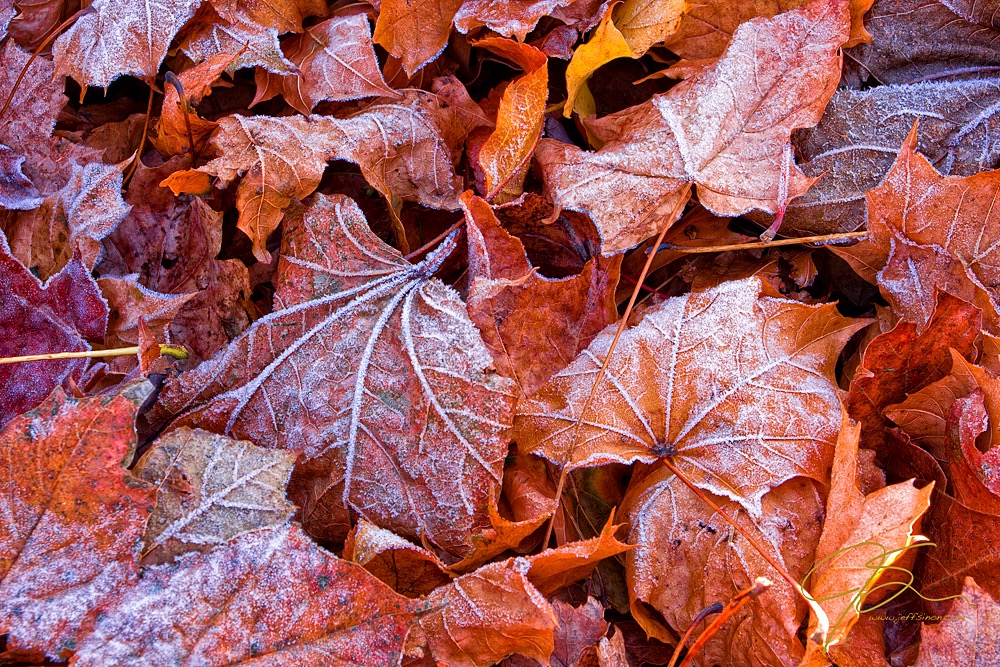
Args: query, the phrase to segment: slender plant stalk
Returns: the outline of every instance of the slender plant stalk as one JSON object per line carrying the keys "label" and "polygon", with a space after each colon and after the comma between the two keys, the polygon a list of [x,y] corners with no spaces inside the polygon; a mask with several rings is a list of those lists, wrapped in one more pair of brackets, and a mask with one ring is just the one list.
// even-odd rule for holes
{"label": "slender plant stalk", "polygon": [[156,92],[155,83],[151,80],[146,82],[150,88],[142,135],[138,149],[132,163],[123,179],[123,189],[127,186],[138,167],[141,161],[141,157],[146,143],[154,97]]}
{"label": "slender plant stalk", "polygon": [[178,104],[182,109],[184,116],[185,126],[190,148],[190,154],[192,158],[192,166],[196,162],[198,157],[190,119],[190,111],[185,94],[182,83],[176,75],[172,72],[167,72],[165,76],[165,81],[169,84],[174,87],[178,95]]}
{"label": "slender plant stalk", "polygon": [[[50,360],[85,358],[97,358],[134,355],[140,353],[140,346],[111,349],[40,354],[14,357],[0,358],[0,365]],[[168,356],[178,359],[187,359],[189,355],[187,350],[182,346],[159,344],[159,351],[162,356]]]}
{"label": "slender plant stalk", "polygon": [[782,239],[771,241],[761,241],[737,244],[714,246],[690,247],[667,243],[657,244],[657,252],[665,250],[682,254],[698,254],[761,249],[783,246],[807,244],[829,244],[865,238],[869,233],[866,231]]}
{"label": "slender plant stalk", "polygon": [[[556,489],[556,512],[558,511],[568,472],[569,459],[578,443],[582,426],[588,410],[596,395],[619,339],[625,328],[629,317],[640,292],[640,288],[646,277],[656,253],[650,252],[643,268],[638,277],[627,306],[619,322],[619,326],[613,339],[590,392],[581,410],[580,415],[575,424],[570,448],[567,453],[567,462],[562,466]],[[652,247],[659,247],[667,231],[673,224],[680,211],[687,202],[691,185],[687,184],[680,195],[677,203],[667,218],[655,242]],[[542,548],[547,547],[553,530],[556,514],[554,512],[552,519],[548,522],[548,526]]]}
{"label": "slender plant stalk", "polygon": [[667,667],[676,667],[677,662],[685,645],[697,626],[705,619],[714,614],[718,614],[724,610],[724,606],[720,602],[716,602],[701,611],[692,621],[675,648]]}
{"label": "slender plant stalk", "polygon": [[463,218],[451,226],[439,235],[419,248],[405,255],[404,258],[410,261],[426,252],[437,245],[449,235],[464,224],[464,218]]}
{"label": "slender plant stalk", "polygon": [[829,619],[820,605],[787,571],[754,537],[731,517],[701,489],[692,482],[676,468],[668,456],[661,459],[665,466],[694,493],[740,533],[745,538],[752,548],[760,554],[792,587],[807,604],[816,616],[817,626],[811,638],[819,644],[823,644],[829,629]]}
{"label": "slender plant stalk", "polygon": [[748,602],[765,591],[773,584],[764,577],[758,577],[753,585],[741,591],[728,603],[719,616],[712,621],[699,636],[688,652],[680,667],[689,667],[695,656],[721,627],[727,621]]}

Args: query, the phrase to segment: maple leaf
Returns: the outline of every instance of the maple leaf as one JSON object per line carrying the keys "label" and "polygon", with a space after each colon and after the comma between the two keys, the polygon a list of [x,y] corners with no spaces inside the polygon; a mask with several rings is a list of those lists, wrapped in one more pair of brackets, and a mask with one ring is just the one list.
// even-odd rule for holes
{"label": "maple leaf", "polygon": [[166,86],[160,117],[150,141],[163,156],[180,155],[188,151],[203,152],[211,135],[218,128],[218,123],[203,119],[193,112],[194,107],[208,94],[223,72],[230,66],[234,59],[232,54],[223,53],[215,56],[181,73],[177,79],[185,95],[185,99],[181,100],[176,86]]}
{"label": "maple leaf", "polygon": [[57,192],[44,199],[36,209],[19,213],[7,226],[6,232],[12,250],[24,265],[36,271],[39,277],[46,279],[58,273],[76,253],[86,267],[94,267],[100,256],[102,239],[112,232],[130,209],[121,197],[122,177],[126,164],[110,165],[91,163],[81,168],[74,163],[69,182]]}
{"label": "maple leaf", "polygon": [[924,623],[921,632],[922,639],[916,667],[987,667],[1000,662],[1000,645],[995,640],[1000,630],[1000,605],[970,577],[966,577],[962,593],[941,623],[934,625]]}
{"label": "maple leaf", "polygon": [[608,627],[604,619],[604,609],[596,599],[588,596],[586,603],[576,608],[556,598],[551,604],[558,620],[558,626],[554,634],[554,650],[550,658],[551,667],[574,667],[580,663],[586,651],[603,639]]}
{"label": "maple leaf", "polygon": [[361,519],[345,541],[344,558],[359,565],[397,592],[408,597],[417,597],[429,594],[437,588],[448,584],[452,580],[444,565],[430,552],[387,530]]}
{"label": "maple leaf", "polygon": [[153,388],[146,383],[125,388],[121,394],[73,400],[58,389],[36,409],[11,420],[0,434],[0,448],[7,463],[0,472],[0,491],[4,500],[4,529],[0,534],[0,632],[9,633],[11,645],[41,649],[54,658],[73,648],[99,613],[114,599],[120,588],[135,582],[141,537],[154,500],[153,489],[134,479],[121,465],[131,457],[137,440],[133,424],[137,409]]}
{"label": "maple leaf", "polygon": [[[92,277],[78,259],[71,260],[62,270],[43,284],[10,253],[5,241],[0,240],[0,356],[7,357],[56,352],[90,350],[89,340],[103,340],[108,322],[108,307]],[[86,359],[64,359],[0,365],[0,427],[16,415],[36,407],[57,387],[80,379],[86,366]]]}
{"label": "maple leaf", "polygon": [[857,45],[845,54],[848,62],[844,79],[849,83],[859,83],[870,79],[887,84],[905,83],[950,78],[965,78],[992,71],[1000,64],[994,45],[999,34],[995,22],[996,2],[953,2],[949,0],[877,0],[868,13],[865,27],[872,37],[871,43]]}
{"label": "maple leaf", "polygon": [[500,438],[512,408],[511,382],[491,371],[492,361],[455,292],[431,277],[454,247],[454,237],[415,266],[373,235],[356,205],[345,197],[318,196],[312,205],[287,217],[273,313],[257,321],[221,355],[168,383],[158,401],[164,414],[186,413],[174,424],[205,428],[267,446],[303,451],[308,459],[326,455],[333,481],[343,483],[342,500],[382,526],[408,536],[422,535],[445,548],[460,549],[476,526],[484,522],[491,481],[499,485],[505,442]]}
{"label": "maple leaf", "polygon": [[148,289],[140,283],[138,273],[125,276],[106,276],[98,279],[98,285],[109,307],[108,332],[105,338],[105,344],[110,348],[138,343],[140,322],[144,321],[156,337],[163,338],[177,312],[195,295],[194,293],[181,295],[163,294]]}
{"label": "maple leaf", "polygon": [[911,323],[901,322],[890,331],[873,339],[864,351],[861,365],[852,382],[844,403],[851,417],[861,423],[867,446],[879,452],[886,446],[888,424],[883,413],[889,406],[899,403],[913,393],[945,376],[951,360],[949,348],[954,348],[962,356],[972,359],[976,353],[975,342],[980,326],[980,314],[976,308],[957,298],[942,292],[933,316],[924,330],[920,331]]}
{"label": "maple leaf", "polygon": [[90,11],[80,17],[54,42],[53,49],[56,74],[70,76],[83,86],[107,87],[111,82],[123,75],[146,77],[155,76],[175,35],[194,13],[201,0],[157,0],[156,4],[142,0],[96,0],[90,6]]}
{"label": "maple leaf", "polygon": [[[649,604],[678,633],[689,627],[697,614],[714,602],[726,600],[751,584],[757,576],[766,576],[774,582],[773,588],[754,600],[714,636],[705,647],[704,659],[707,664],[734,665],[797,665],[804,651],[797,637],[800,622],[805,618],[805,606],[797,603],[793,589],[729,524],[707,511],[707,505],[665,468],[659,468],[630,488],[623,509],[631,527],[628,542],[640,545],[625,557],[632,614],[649,634],[667,642],[671,634],[643,604]],[[735,502],[715,496],[714,500],[799,580],[805,574],[820,536],[822,505],[815,482],[800,478],[782,484],[764,496],[760,518],[753,518]]]}
{"label": "maple leaf", "polygon": [[285,487],[296,457],[292,452],[264,449],[245,441],[237,441],[203,431],[180,428],[162,437],[140,458],[133,471],[135,476],[148,482],[157,489],[156,506],[151,514],[144,538],[143,564],[167,563],[176,556],[191,551],[204,551],[249,531],[284,524],[295,508],[285,500]]}
{"label": "maple leaf", "polygon": [[437,611],[421,616],[419,623],[435,661],[455,667],[487,667],[514,653],[546,663],[554,649],[554,634],[557,618],[551,606],[529,581],[527,573],[531,566],[525,558],[515,558],[487,565],[438,589],[426,599]]}
{"label": "maple leaf", "polygon": [[552,375],[562,369],[598,332],[617,318],[612,286],[617,282],[618,260],[590,258],[579,274],[558,279],[546,278],[531,266],[522,243],[506,231],[485,201],[467,192],[462,198],[468,230],[470,283],[468,297],[469,318],[477,325],[501,372],[515,379],[523,395],[531,395]]}
{"label": "maple leaf", "polygon": [[622,526],[613,524],[613,512],[599,535],[591,539],[566,543],[554,549],[550,549],[529,557],[530,567],[527,573],[528,578],[538,591],[547,597],[574,582],[589,577],[601,560],[628,551],[632,546],[622,543],[614,535]]}
{"label": "maple leaf", "polygon": [[444,50],[450,34],[453,20],[464,0],[384,0],[381,4],[373,35],[374,42],[382,46],[392,55],[400,59],[407,75],[411,77],[422,67],[439,55]]}
{"label": "maple leaf", "polygon": [[233,57],[232,61],[226,70],[231,74],[240,68],[261,67],[271,72],[288,74],[295,73],[295,65],[286,59],[280,46],[277,28],[263,26],[251,20],[241,12],[229,12],[230,19],[223,18],[210,3],[203,3],[180,38],[180,49],[196,63],[202,63],[218,57]]}
{"label": "maple leaf", "polygon": [[[246,117],[236,114],[220,119],[220,129],[210,143],[222,155],[197,170],[218,177],[222,185],[227,185],[239,175],[245,174],[237,190],[237,207],[240,212],[239,227],[254,241],[254,254],[261,262],[270,262],[270,255],[265,248],[267,238],[278,225],[284,212],[294,198],[302,198],[312,193],[319,184],[326,162],[331,159],[346,159],[358,164],[369,183],[388,197],[390,193],[404,200],[414,199],[434,208],[457,209],[458,179],[452,168],[450,152],[434,120],[434,103],[416,93],[402,103],[374,105],[352,118],[342,119],[314,116],[307,118]],[[295,156],[286,156],[283,147],[290,144],[302,147]],[[191,172],[177,172],[173,177]]]}
{"label": "maple leaf", "polygon": [[815,125],[836,87],[840,70],[839,46],[847,39],[847,0],[815,0],[803,9],[747,23],[739,28],[724,55],[712,69],[684,81],[646,103],[620,113],[611,122],[616,129],[599,151],[589,152],[552,140],[541,140],[537,153],[548,190],[557,206],[589,213],[602,234],[602,252],[607,255],[625,250],[657,232],[666,221],[662,219],[686,194],[686,184],[696,182],[700,202],[718,215],[738,215],[755,208],[773,212],[806,190],[811,182],[790,161],[789,140],[793,129]]}
{"label": "maple leaf", "polygon": [[457,29],[464,33],[468,33],[481,26],[485,26],[506,37],[516,36],[518,41],[524,42],[527,36],[536,26],[539,20],[546,15],[551,14],[558,9],[572,4],[575,0],[509,0],[503,3],[498,3],[487,0],[465,0],[455,15],[454,22]]}
{"label": "maple leaf", "polygon": [[479,149],[478,160],[481,168],[485,173],[487,199],[503,203],[516,199],[521,193],[528,165],[542,132],[548,87],[547,58],[541,51],[533,47],[509,40],[497,38],[489,38],[476,42],[476,46],[482,47],[513,62],[525,71],[524,75],[510,83],[504,91],[497,112],[496,128]]}
{"label": "maple leaf", "polygon": [[[733,499],[759,517],[761,496],[796,475],[823,481],[839,425],[839,401],[832,368],[845,341],[864,324],[842,318],[832,305],[812,306],[764,295],[759,278],[724,283],[711,290],[670,299],[644,313],[640,322],[623,333],[597,390],[604,398],[583,415],[579,412],[592,389],[617,327],[608,327],[568,366],[529,399],[518,402],[512,435],[523,449],[572,468],[612,463],[653,462],[663,455],[673,456],[679,469],[701,488]],[[748,453],[753,448],[770,451],[766,464]]]}
{"label": "maple leaf", "polygon": [[942,173],[966,176],[995,166],[1000,159],[1000,153],[992,147],[989,138],[1000,120],[982,110],[1000,102],[1000,85],[991,79],[955,82],[927,82],[909,85],[888,85],[865,90],[840,90],[832,97],[817,127],[796,132],[796,150],[803,172],[818,179],[815,185],[789,205],[782,228],[814,234],[823,234],[854,230],[866,222],[865,192],[876,188],[895,162],[901,145],[918,119],[920,123],[916,146]]}
{"label": "maple leaf", "polygon": [[827,515],[816,551],[816,564],[809,592],[820,603],[832,622],[831,630],[822,646],[809,641],[806,659],[827,652],[831,646],[843,642],[859,619],[865,598],[875,590],[883,577],[891,571],[894,563],[909,556],[913,546],[925,542],[926,538],[915,533],[920,518],[930,506],[933,484],[918,490],[910,481],[891,485],[866,494],[860,489],[858,474],[858,448],[861,424],[852,424],[845,413],[843,426],[837,443],[827,504]]}
{"label": "maple leaf", "polygon": [[343,561],[314,545],[294,523],[278,527],[250,532],[210,551],[182,556],[173,564],[147,567],[140,581],[122,594],[117,605],[103,613],[93,632],[81,644],[73,662],[81,667],[104,665],[143,665],[181,662],[223,666],[240,664],[275,665],[306,663],[320,665],[398,665],[410,624],[423,606],[397,595],[358,566]]}
{"label": "maple leaf", "polygon": [[[998,295],[992,286],[1000,282],[1000,272],[994,267],[995,241],[1000,235],[1000,219],[993,215],[993,202],[1000,188],[1000,171],[990,171],[964,177],[941,176],[922,155],[916,152],[916,132],[914,128],[905,141],[894,165],[880,186],[867,193],[870,235],[852,253],[868,253],[870,263],[886,267],[878,274],[879,283],[896,312],[905,319],[925,327],[933,311],[936,297],[935,284],[983,308],[984,323],[990,331],[1000,327],[1000,314],[997,310]],[[937,220],[948,220],[948,225],[932,224]]]}
{"label": "maple leaf", "polygon": [[257,72],[257,93],[251,105],[270,99],[280,93],[288,103],[301,113],[307,116],[318,102],[327,100],[342,101],[368,97],[399,97],[398,93],[386,84],[379,69],[372,43],[367,17],[363,14],[335,17],[305,29],[303,34],[286,41],[282,48],[288,60],[298,69],[296,73],[282,75],[271,73],[261,67]]}
{"label": "maple leaf", "polygon": [[[977,437],[984,433],[991,422],[997,423],[996,405],[997,397],[995,393],[997,381],[988,377],[984,383],[989,393],[977,388],[970,395],[957,399],[948,412],[948,432],[949,476],[953,486],[953,496],[959,501],[975,509],[1000,515],[1000,478],[995,471],[997,456],[1000,450],[990,447],[984,454],[977,446]],[[987,399],[991,405],[987,406]]]}

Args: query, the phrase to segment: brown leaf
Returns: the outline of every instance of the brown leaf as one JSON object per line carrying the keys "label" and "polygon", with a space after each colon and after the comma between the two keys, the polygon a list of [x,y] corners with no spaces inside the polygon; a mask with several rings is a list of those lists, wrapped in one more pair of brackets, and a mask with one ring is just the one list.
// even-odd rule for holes
{"label": "brown leaf", "polygon": [[455,25],[462,33],[468,33],[483,25],[506,37],[516,36],[518,41],[523,42],[541,18],[573,3],[575,0],[510,0],[500,3],[489,0],[464,0],[455,17]]}
{"label": "brown leaf", "polygon": [[1000,86],[993,79],[957,82],[927,82],[915,85],[887,85],[864,90],[840,89],[831,99],[817,127],[796,132],[795,143],[800,165],[807,176],[819,178],[813,187],[789,205],[782,229],[814,234],[826,234],[853,230],[865,225],[865,193],[879,185],[895,161],[899,146],[903,143],[916,120],[920,120],[917,147],[942,173],[968,176],[995,166],[1000,160],[1000,151],[993,147],[989,138],[1000,124],[1000,119],[983,111],[1000,102]]}
{"label": "brown leaf", "polygon": [[154,665],[177,661],[211,666],[312,664],[332,667],[347,664],[370,666],[399,664],[408,630],[421,606],[397,595],[357,566],[337,558],[312,543],[295,524],[247,533],[206,553],[187,554],[173,564],[147,568],[141,581],[122,595],[118,605],[103,615],[92,634],[82,643],[73,663],[81,667]]}
{"label": "brown leaf", "polygon": [[298,208],[286,221],[273,313],[259,320],[220,355],[167,384],[160,398],[160,416],[184,413],[174,424],[205,428],[262,445],[304,452],[307,458],[326,456],[329,488],[343,482],[342,501],[381,526],[408,537],[422,535],[443,548],[461,551],[469,545],[472,531],[487,524],[487,501],[498,489],[506,441],[500,437],[510,419],[512,383],[492,372],[489,354],[454,291],[430,277],[454,248],[454,237],[415,266],[373,235],[356,205],[348,198],[319,196],[309,208]]}
{"label": "brown leaf", "polygon": [[232,54],[221,53],[181,73],[178,78],[184,93],[184,100],[180,99],[177,89],[171,85],[164,85],[165,92],[159,120],[150,139],[158,151],[164,156],[179,155],[193,151],[199,154],[204,152],[210,137],[218,127],[218,123],[204,119],[197,115],[194,109],[211,91],[212,87],[235,59]]}
{"label": "brown leaf", "polygon": [[[822,606],[832,624],[823,646],[808,641],[806,659],[827,653],[832,646],[843,643],[859,619],[865,600],[890,573],[894,563],[913,555],[910,551],[927,539],[917,533],[920,518],[930,506],[933,483],[919,490],[909,481],[885,487],[866,495],[860,488],[858,476],[858,447],[861,425],[852,423],[845,413],[833,463],[831,483],[826,505],[827,515],[816,551],[809,592]],[[816,618],[810,618],[810,629],[815,628]]]}
{"label": "brown leaf", "polygon": [[35,410],[12,420],[0,434],[0,450],[7,464],[0,468],[0,493],[5,500],[4,528],[0,533],[0,632],[9,633],[10,646],[41,649],[54,658],[72,649],[119,593],[119,589],[135,582],[141,536],[154,501],[154,490],[133,478],[121,465],[132,456],[136,442],[134,420],[137,409],[153,388],[145,383],[126,388],[122,394],[80,399],[69,398],[59,388]]}
{"label": "brown leaf", "polygon": [[413,598],[429,594],[437,588],[448,584],[452,580],[443,564],[430,552],[413,544],[393,533],[361,519],[348,537],[344,551],[344,558],[360,565],[377,578],[402,595]]}
{"label": "brown leaf", "polygon": [[392,55],[400,59],[407,74],[412,77],[416,71],[438,56],[443,50],[448,40],[455,14],[463,4],[462,0],[382,0],[373,36],[374,42],[382,46]]}
{"label": "brown leaf", "polygon": [[901,322],[891,331],[876,337],[865,350],[861,367],[852,382],[844,403],[851,417],[861,423],[867,446],[882,454],[887,441],[886,433],[890,425],[882,414],[884,410],[946,375],[951,362],[949,348],[954,348],[962,356],[971,359],[976,354],[975,341],[979,330],[980,314],[976,308],[950,295],[941,294],[933,316],[924,331],[920,332],[914,324]]}
{"label": "brown leaf", "polygon": [[[430,207],[452,209],[458,206],[458,179],[453,170],[449,150],[434,119],[435,103],[431,97],[413,93],[404,103],[369,106],[363,113],[347,119],[320,117],[298,118],[246,117],[235,114],[220,120],[220,130],[211,143],[222,155],[197,170],[219,177],[221,185],[227,185],[239,175],[246,174],[237,189],[237,207],[240,212],[239,227],[254,240],[254,254],[262,262],[270,262],[270,256],[265,247],[267,238],[278,225],[284,212],[294,198],[304,198],[318,187],[327,159],[346,159],[358,164],[369,183],[387,197],[392,194],[404,200],[415,200]],[[299,146],[295,154],[286,156],[284,146]]]}
{"label": "brown leaf", "polygon": [[260,448],[247,441],[237,441],[203,431],[181,428],[161,437],[139,460],[133,471],[137,477],[148,482],[157,489],[156,503],[144,536],[143,561],[145,565],[168,562],[180,555],[192,551],[204,552],[237,536],[250,531],[280,525],[288,520],[295,508],[285,499],[285,486],[295,460],[294,453]]}
{"label": "brown leaf", "polygon": [[962,594],[942,622],[934,625],[923,624],[920,653],[915,667],[988,667],[1000,663],[1000,644],[995,640],[1000,633],[1000,605],[970,577],[966,577]]}
{"label": "brown leaf", "polygon": [[607,631],[608,625],[604,619],[604,609],[596,599],[588,596],[586,602],[577,608],[559,600],[553,600],[551,604],[558,620],[558,625],[554,634],[554,650],[550,659],[551,667],[577,667],[586,650],[602,640]]}
{"label": "brown leaf", "polygon": [[[699,612],[715,602],[728,601],[735,593],[751,584],[757,576],[767,576],[775,586],[752,601],[712,637],[701,655],[705,663],[736,667],[748,664],[794,666],[804,653],[797,637],[799,625],[806,615],[806,609],[783,578],[724,520],[712,514],[710,508],[665,468],[659,468],[629,490],[623,509],[631,525],[629,541],[639,546],[626,557],[633,615],[650,635],[669,642],[675,641],[644,605],[650,605],[679,634],[687,630]],[[823,510],[815,483],[799,477],[780,486],[763,496],[761,518],[754,519],[738,504],[718,496],[713,499],[799,580],[806,572],[819,537]]]}
{"label": "brown leaf", "polygon": [[182,365],[189,366],[209,358],[243,331],[250,323],[244,304],[251,294],[248,270],[240,260],[216,260],[222,248],[222,215],[197,198],[186,196],[176,197],[158,185],[165,175],[173,173],[184,158],[175,158],[158,168],[139,167],[132,178],[125,199],[132,207],[122,222],[102,243],[102,259],[97,270],[103,275],[123,275],[138,273],[140,284],[159,293],[191,295],[174,316],[169,329],[171,340],[186,347],[193,357]]}
{"label": "brown leaf", "polygon": [[[0,357],[8,357],[92,349],[87,341],[103,341],[108,322],[108,307],[89,272],[78,259],[71,260],[62,270],[43,284],[10,253],[5,241],[0,240]],[[87,359],[64,359],[0,365],[0,427],[16,415],[36,407],[56,388],[80,379],[87,365]]]}
{"label": "brown leaf", "polygon": [[257,94],[250,106],[271,98],[280,93],[288,103],[301,113],[307,116],[319,102],[327,100],[342,101],[370,97],[399,97],[398,93],[386,84],[379,69],[372,43],[367,17],[362,13],[346,16],[337,16],[304,30],[303,34],[286,41],[283,46],[283,51],[290,62],[296,66],[297,72],[283,75],[268,72],[264,67],[257,70]]}
{"label": "brown leaf", "polygon": [[242,12],[228,12],[229,18],[224,18],[214,9],[212,4],[205,2],[189,23],[180,40],[180,47],[187,56],[198,64],[217,57],[235,57],[226,70],[231,74],[241,68],[260,67],[274,73],[293,74],[296,68],[284,55],[280,46],[277,28],[264,26],[252,20]]}
{"label": "brown leaf", "polygon": [[528,558],[531,565],[527,574],[529,581],[547,598],[572,583],[590,576],[601,560],[627,551],[633,547],[621,542],[614,535],[623,526],[613,524],[613,513],[599,536],[586,540],[568,543],[553,549],[549,549]]}
{"label": "brown leaf", "polygon": [[121,194],[123,172],[128,163],[110,165],[91,163],[81,168],[73,163],[71,179],[64,187],[41,202],[40,207],[33,210],[21,212],[7,225],[6,233],[13,251],[25,266],[34,269],[39,277],[46,279],[57,273],[77,254],[86,267],[93,268],[100,256],[102,239],[111,233],[129,211],[130,207],[123,201]]}
{"label": "brown leaf", "polygon": [[1000,5],[996,0],[979,1],[961,0],[877,0],[868,13],[865,27],[872,37],[871,43],[859,45],[845,53],[847,66],[845,80],[851,84],[872,80],[884,84],[911,83],[948,78],[967,78],[994,71],[1000,60],[994,45],[998,37],[996,13]]}
{"label": "brown leaf", "polygon": [[[994,447],[982,452],[977,448],[977,437],[985,431],[991,423],[997,423],[996,402],[996,381],[992,380],[991,394],[984,394],[983,390],[977,388],[968,396],[956,400],[948,412],[949,477],[952,484],[952,493],[957,500],[974,509],[1000,515],[1000,475],[997,466],[997,459],[1000,450]],[[992,403],[989,412],[984,400],[984,395]]]}
{"label": "brown leaf", "polygon": [[154,7],[142,0],[96,0],[90,6],[90,11],[77,19],[54,43],[53,50],[57,75],[67,75],[79,82],[85,91],[88,86],[106,87],[120,76],[154,77],[175,35],[194,13],[199,0],[162,0]]}
{"label": "brown leaf", "polygon": [[452,667],[488,667],[515,653],[547,664],[554,649],[554,631],[557,621],[555,612],[526,576],[531,564],[524,558],[516,558],[485,566],[437,590],[426,599],[435,611],[420,617],[419,621],[432,655],[437,662]]}
{"label": "brown leaf", "polygon": [[[1000,171],[988,171],[965,177],[940,176],[924,157],[916,152],[916,133],[914,129],[904,143],[896,162],[880,186],[867,194],[870,234],[855,251],[868,252],[878,258],[872,263],[887,265],[879,277],[880,284],[890,297],[890,301],[900,316],[924,327],[933,309],[935,276],[950,291],[984,308],[984,324],[991,330],[1000,327],[1000,316],[996,311],[997,291],[992,286],[1000,283],[1000,271],[994,266],[995,240],[1000,237],[1000,218],[993,213],[993,201],[1000,189]],[[893,262],[894,255],[905,250],[904,259]],[[913,279],[923,273],[928,274],[926,279]],[[934,224],[946,219],[948,224]]]}
{"label": "brown leaf", "polygon": [[474,44],[513,62],[524,71],[524,75],[513,81],[504,90],[497,113],[496,128],[479,150],[478,160],[486,179],[486,199],[502,203],[514,200],[521,194],[530,159],[541,136],[548,89],[547,59],[544,53],[533,47],[510,40],[498,38],[487,38]]}
{"label": "brown leaf", "polygon": [[462,198],[467,224],[470,280],[468,306],[470,317],[480,330],[501,372],[516,380],[522,394],[531,395],[555,373],[561,370],[598,332],[617,318],[613,287],[617,280],[617,260],[591,258],[579,274],[556,279],[543,277],[530,263],[521,242],[504,229],[488,204],[468,191]]}
{"label": "brown leaf", "polygon": [[[653,462],[663,455],[674,456],[677,465],[694,483],[711,492],[734,499],[759,517],[761,496],[795,475],[824,481],[840,422],[839,396],[833,378],[835,360],[849,337],[865,324],[842,318],[831,304],[814,307],[762,294],[763,285],[757,278],[723,284],[712,290],[670,299],[646,311],[640,322],[622,334],[597,393],[604,398],[591,404],[586,416],[580,413],[618,327],[610,325],[571,365],[555,376],[530,399],[519,402],[512,435],[523,449],[574,468],[609,463]],[[766,462],[747,453],[753,448],[770,451]],[[576,438],[576,422],[584,418]]]}
{"label": "brown leaf", "polygon": [[659,231],[689,182],[697,183],[700,203],[719,215],[738,215],[753,209],[774,212],[804,192],[811,183],[790,161],[789,140],[793,129],[815,125],[836,87],[840,70],[839,46],[847,39],[847,0],[815,0],[805,8],[741,26],[722,58],[711,70],[686,80],[644,104],[617,114],[611,122],[616,130],[601,137],[608,142],[593,154],[549,139],[539,143],[538,156],[549,191],[558,206],[588,213],[601,231],[603,253],[609,255],[626,249]]}
{"label": "brown leaf", "polygon": [[105,338],[105,345],[110,348],[134,345],[139,341],[138,322],[143,321],[151,328],[158,339],[168,339],[166,333],[177,313],[195,294],[172,295],[155,292],[141,285],[138,274],[132,274],[125,276],[111,276],[99,278],[97,282],[108,305],[109,311],[108,333]]}

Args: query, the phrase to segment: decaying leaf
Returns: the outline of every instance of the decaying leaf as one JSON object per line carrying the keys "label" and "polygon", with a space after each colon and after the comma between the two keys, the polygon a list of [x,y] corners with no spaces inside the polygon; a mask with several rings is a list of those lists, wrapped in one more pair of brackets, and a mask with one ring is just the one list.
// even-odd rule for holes
{"label": "decaying leaf", "polygon": [[1000,662],[1000,645],[995,641],[1000,629],[1000,605],[970,577],[966,577],[961,597],[955,600],[953,607],[941,623],[935,625],[923,624],[922,641],[916,667],[986,667]]}
{"label": "decaying leaf", "polygon": [[[839,399],[832,372],[841,348],[862,325],[839,316],[832,305],[815,307],[762,294],[764,284],[754,278],[722,284],[711,290],[670,299],[645,313],[641,321],[623,333],[599,386],[601,400],[592,403],[586,414],[580,414],[615,334],[616,325],[604,330],[577,359],[530,398],[519,402],[512,435],[524,449],[573,468],[611,463],[654,462],[661,456],[675,456],[676,464],[694,483],[711,492],[731,498],[759,517],[762,495],[793,477],[804,476],[823,482],[839,426]],[[765,465],[749,452],[762,450],[772,453]]]}
{"label": "decaying leaf", "polygon": [[285,500],[285,486],[296,457],[292,452],[260,448],[247,441],[237,441],[203,431],[181,428],[162,437],[140,458],[133,473],[157,489],[156,507],[151,514],[144,538],[144,564],[168,562],[176,556],[191,551],[205,551],[240,534],[285,523],[295,508]]}
{"label": "decaying leaf", "polygon": [[326,457],[330,488],[342,482],[341,501],[384,527],[406,536],[421,536],[445,548],[461,551],[475,529],[488,525],[487,499],[498,491],[505,441],[500,440],[512,407],[511,382],[495,374],[490,357],[456,293],[431,277],[454,247],[453,239],[414,266],[372,234],[356,204],[344,197],[318,196],[311,206],[297,209],[287,220],[277,279],[274,313],[258,321],[220,355],[166,385],[159,402],[163,415],[183,414],[174,424],[204,428],[267,446],[303,452],[307,458]]}
{"label": "decaying leaf", "polygon": [[[612,131],[602,137],[607,143],[594,153],[552,140],[542,140],[537,153],[549,191],[558,206],[590,214],[601,233],[603,254],[621,252],[652,235],[666,222],[663,218],[686,194],[685,185],[696,182],[699,201],[718,215],[739,215],[755,208],[774,213],[807,189],[811,182],[791,161],[789,142],[792,130],[816,124],[839,79],[840,65],[839,47],[847,38],[847,0],[815,0],[805,8],[741,25],[723,56],[712,69],[684,81],[649,102],[601,121]],[[744,84],[752,89],[735,96],[732,87]]]}
{"label": "decaying leaf", "polygon": [[113,602],[121,588],[136,582],[142,533],[154,501],[154,489],[133,478],[121,465],[132,456],[136,441],[134,420],[137,409],[153,388],[147,383],[128,387],[123,393],[74,400],[58,389],[36,409],[11,420],[0,434],[0,450],[6,463],[0,470],[4,528],[0,533],[0,632],[9,633],[10,646],[42,649],[54,658],[74,649],[109,603]]}
{"label": "decaying leaf", "polygon": [[400,58],[407,74],[412,77],[414,73],[443,51],[450,34],[454,17],[463,3],[461,0],[385,0],[380,5],[380,10],[373,36],[374,41],[385,48],[392,55]]}
{"label": "decaying leaf", "polygon": [[327,666],[354,664],[372,667],[399,663],[409,627],[422,606],[397,595],[358,566],[339,559],[312,543],[296,525],[287,525],[248,533],[205,553],[187,554],[173,564],[148,567],[139,583],[130,589],[117,606],[104,614],[77,653],[74,662],[82,667],[162,664],[176,661],[218,666],[240,664],[276,665],[303,662]]}

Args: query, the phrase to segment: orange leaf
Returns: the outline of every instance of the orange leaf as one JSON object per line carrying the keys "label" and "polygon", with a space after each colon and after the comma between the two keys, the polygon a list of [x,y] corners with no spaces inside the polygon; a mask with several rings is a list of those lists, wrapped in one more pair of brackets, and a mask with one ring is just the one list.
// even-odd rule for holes
{"label": "orange leaf", "polygon": [[134,419],[138,408],[153,389],[148,383],[128,386],[121,394],[81,399],[68,398],[59,388],[38,408],[12,420],[0,434],[0,451],[7,464],[0,469],[0,493],[7,508],[0,537],[0,632],[10,633],[10,646],[41,649],[54,658],[73,647],[116,598],[120,589],[135,583],[138,574],[137,561],[141,537],[155,497],[154,489],[133,478],[121,465],[132,456],[136,442]]}

